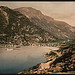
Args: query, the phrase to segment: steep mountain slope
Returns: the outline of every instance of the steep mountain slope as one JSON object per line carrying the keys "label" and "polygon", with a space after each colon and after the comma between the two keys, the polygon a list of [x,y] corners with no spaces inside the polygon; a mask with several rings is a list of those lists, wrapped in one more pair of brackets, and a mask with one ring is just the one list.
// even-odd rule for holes
{"label": "steep mountain slope", "polygon": [[71,30],[72,28],[70,25],[62,21],[57,21],[50,17],[42,14],[40,11],[35,9],[31,7],[22,7],[20,8],[14,9],[14,11],[18,11],[28,17],[32,23],[33,22],[36,26],[38,26],[47,31],[52,35],[54,35],[56,38],[61,39],[70,38],[68,39],[73,39],[75,36],[74,32]]}
{"label": "steep mountain slope", "polygon": [[55,36],[53,36],[48,32],[35,25],[31,22],[30,21],[27,17],[17,11],[14,11],[8,8],[9,7],[0,6],[0,43],[7,43],[5,42],[9,43],[10,42],[14,44],[18,44],[22,43],[23,44],[27,44],[39,42],[44,42],[57,40],[53,37]]}

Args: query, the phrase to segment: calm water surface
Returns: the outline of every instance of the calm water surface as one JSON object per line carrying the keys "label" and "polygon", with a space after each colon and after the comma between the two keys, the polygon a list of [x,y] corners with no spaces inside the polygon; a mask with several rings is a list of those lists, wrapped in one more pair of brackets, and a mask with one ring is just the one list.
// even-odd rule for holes
{"label": "calm water surface", "polygon": [[36,47],[26,46],[26,47],[22,47],[18,49],[14,49],[13,51],[8,51],[4,48],[0,48],[0,74],[17,74],[19,72],[25,70],[23,69],[27,69],[33,66],[34,66],[39,63],[47,61],[46,60],[43,56],[44,54],[50,51],[50,48],[48,47],[40,47],[34,46]]}

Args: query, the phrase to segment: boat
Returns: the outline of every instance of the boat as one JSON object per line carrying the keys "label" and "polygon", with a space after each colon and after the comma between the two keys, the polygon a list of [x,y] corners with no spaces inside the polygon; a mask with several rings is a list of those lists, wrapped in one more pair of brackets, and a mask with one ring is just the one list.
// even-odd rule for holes
{"label": "boat", "polygon": [[7,48],[7,51],[12,51],[14,49],[12,48]]}
{"label": "boat", "polygon": [[21,48],[21,46],[16,46],[16,48]]}

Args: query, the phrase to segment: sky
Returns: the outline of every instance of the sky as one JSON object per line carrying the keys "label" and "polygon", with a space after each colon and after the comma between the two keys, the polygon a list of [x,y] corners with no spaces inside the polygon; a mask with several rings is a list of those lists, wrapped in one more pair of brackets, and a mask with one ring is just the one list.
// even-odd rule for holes
{"label": "sky", "polygon": [[75,26],[75,2],[71,1],[64,1],[66,2],[62,1],[56,1],[58,2],[52,1],[0,1],[0,6],[6,6],[12,9],[14,9],[22,7],[32,7],[39,10],[45,15],[49,16],[55,19],[55,20],[64,21],[68,23],[70,25]]}

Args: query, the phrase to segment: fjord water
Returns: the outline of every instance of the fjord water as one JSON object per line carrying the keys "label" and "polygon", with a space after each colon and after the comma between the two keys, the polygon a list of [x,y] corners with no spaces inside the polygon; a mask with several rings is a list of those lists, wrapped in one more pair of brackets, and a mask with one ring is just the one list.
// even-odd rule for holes
{"label": "fjord water", "polygon": [[33,46],[35,47],[27,46],[26,47],[22,47],[17,49],[15,49],[11,51],[7,51],[6,48],[0,48],[0,74],[17,74],[19,72],[25,70],[23,69],[27,69],[33,66],[34,66],[39,63],[44,62],[47,60],[44,58],[44,54],[50,51],[49,47],[41,47]]}

